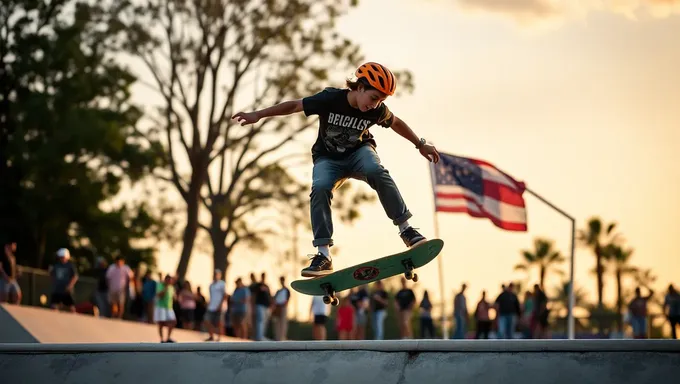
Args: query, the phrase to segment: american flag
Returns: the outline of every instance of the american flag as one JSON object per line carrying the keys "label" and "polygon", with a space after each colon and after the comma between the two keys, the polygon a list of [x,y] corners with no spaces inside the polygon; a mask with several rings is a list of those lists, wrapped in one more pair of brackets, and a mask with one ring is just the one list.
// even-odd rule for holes
{"label": "american flag", "polygon": [[515,180],[489,163],[481,160],[440,153],[440,160],[438,164],[430,163],[435,201],[435,211],[444,212],[463,212],[477,218],[487,218],[500,228],[511,231],[527,231],[527,220],[525,204],[522,196],[525,189],[524,183]]}

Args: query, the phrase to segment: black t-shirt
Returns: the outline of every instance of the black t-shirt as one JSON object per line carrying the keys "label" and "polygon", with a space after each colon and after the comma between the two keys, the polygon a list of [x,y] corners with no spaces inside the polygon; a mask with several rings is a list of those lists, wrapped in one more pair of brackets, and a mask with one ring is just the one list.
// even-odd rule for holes
{"label": "black t-shirt", "polygon": [[370,127],[377,124],[386,128],[390,127],[393,121],[393,115],[383,102],[374,109],[364,112],[351,106],[347,98],[350,89],[341,89],[329,87],[314,95],[302,99],[305,116],[319,115],[319,130],[317,139],[312,148],[313,160],[320,156],[326,156],[337,159],[345,157],[363,145],[370,144],[375,147],[376,145],[373,135],[368,131]]}
{"label": "black t-shirt", "polygon": [[257,291],[255,293],[256,297],[255,300],[255,304],[258,305],[265,306],[269,306],[271,302],[271,296],[269,287],[265,284],[259,282]]}
{"label": "black t-shirt", "polygon": [[376,295],[386,301],[387,301],[388,297],[388,295],[386,291],[382,289],[374,291],[371,299],[373,310],[383,310],[387,308],[386,304],[384,304],[374,299],[373,296]]}
{"label": "black t-shirt", "polygon": [[405,310],[413,304],[415,303],[416,298],[414,292],[410,289],[401,289],[395,296],[397,302],[401,310]]}
{"label": "black t-shirt", "polygon": [[258,290],[259,292],[260,287],[260,283],[256,282],[252,282],[248,287],[249,291],[250,289],[251,296],[251,300],[254,300],[256,297]]}
{"label": "black t-shirt", "polygon": [[17,275],[16,270],[16,260],[14,255],[7,257],[4,249],[0,249],[0,262],[2,265],[4,271],[10,279],[15,279]]}
{"label": "black t-shirt", "polygon": [[508,291],[504,291],[497,297],[496,302],[499,307],[499,314],[504,315],[519,314],[520,311],[519,306],[519,302],[517,296],[513,293]]}
{"label": "black t-shirt", "polygon": [[547,298],[544,292],[540,291],[535,295],[534,302],[534,307],[533,312],[536,314],[540,314],[545,310],[547,303]]}
{"label": "black t-shirt", "polygon": [[368,292],[363,288],[362,288],[352,295],[350,299],[351,303],[355,308],[355,309],[359,309],[359,302],[367,298],[368,298]]}
{"label": "black t-shirt", "polygon": [[106,276],[107,268],[103,267],[105,268],[98,268],[95,270],[96,274],[97,282],[97,291],[100,292],[107,292],[108,290],[108,282],[106,278]]}

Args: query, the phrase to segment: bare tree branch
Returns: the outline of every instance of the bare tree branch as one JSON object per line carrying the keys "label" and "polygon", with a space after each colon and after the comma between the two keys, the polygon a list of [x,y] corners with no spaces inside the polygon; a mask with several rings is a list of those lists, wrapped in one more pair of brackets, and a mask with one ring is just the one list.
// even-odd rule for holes
{"label": "bare tree branch", "polygon": [[181,180],[176,168],[174,153],[174,147],[172,143],[172,139],[171,134],[172,130],[171,126],[172,122],[169,116],[170,112],[169,113],[170,108],[168,108],[167,117],[166,115],[168,125],[166,128],[166,136],[168,148],[168,156],[167,161],[169,165],[172,175],[172,179],[173,183],[184,200],[186,201],[188,197],[188,190],[182,185]]}
{"label": "bare tree branch", "polygon": [[[290,155],[283,156],[272,162],[264,166],[259,168],[259,170],[243,181],[243,187],[238,195],[235,199],[235,206],[237,207],[243,204],[243,198],[250,189],[250,185],[257,179],[262,177],[265,172],[271,169],[281,163],[287,159],[294,158],[299,156],[299,154],[288,154]],[[234,217],[229,217],[230,220],[234,219]]]}
{"label": "bare tree branch", "polygon": [[[282,149],[316,123],[311,121],[299,123],[284,119],[267,119],[253,126],[243,127],[230,120],[235,105],[245,104],[251,109],[261,108],[268,100],[297,99],[319,87],[321,82],[329,79],[325,68],[338,68],[356,65],[358,48],[335,33],[333,21],[352,4],[352,0],[298,0],[287,2],[264,0],[214,0],[208,1],[138,0],[136,5],[118,5],[128,11],[129,31],[134,41],[126,45],[127,49],[141,57],[151,71],[165,104],[162,112],[167,139],[169,179],[182,194],[193,216],[186,218],[210,233],[216,253],[227,251],[227,255],[214,253],[214,260],[225,258],[240,241],[262,242],[263,228],[248,226],[248,216],[300,192],[300,185],[283,165],[285,157],[269,156]],[[187,183],[179,176],[176,141],[180,142],[191,164],[191,176]],[[196,204],[207,209],[213,217],[209,226],[198,223]],[[251,81],[255,81],[255,95],[244,102],[236,102],[243,96]],[[179,265],[187,266],[188,252],[183,249]],[[189,230],[184,238],[187,245],[193,241],[193,236]],[[251,74],[262,70],[264,77],[253,80]],[[276,184],[283,179],[290,180],[292,187]],[[161,28],[150,27],[154,22],[160,22]],[[179,141],[171,132],[178,128]],[[219,156],[219,163],[212,165]]]}

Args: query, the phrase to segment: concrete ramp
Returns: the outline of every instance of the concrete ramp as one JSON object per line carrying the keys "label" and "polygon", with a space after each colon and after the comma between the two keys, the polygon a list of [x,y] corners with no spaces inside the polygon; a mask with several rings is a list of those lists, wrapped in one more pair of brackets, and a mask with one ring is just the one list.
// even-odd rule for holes
{"label": "concrete ramp", "polygon": [[[66,312],[58,312],[45,308],[0,304],[0,343],[18,342],[59,343],[160,343],[160,338],[157,325],[138,322],[95,317],[89,315]],[[174,329],[171,337],[178,342],[187,342],[191,343],[202,342],[208,335],[207,333],[178,329]],[[237,342],[245,340],[222,336],[223,341]],[[6,319],[14,330],[2,329]],[[168,333],[166,328],[164,335]]]}
{"label": "concrete ramp", "polygon": [[672,340],[545,340],[504,341],[500,340],[432,340],[422,341],[408,340],[404,341],[360,342],[270,342],[202,344],[8,344],[0,345],[0,377],[8,383],[31,383],[36,382],[138,384],[161,383],[240,383],[245,384],[268,383],[350,384],[491,383],[523,384],[534,383],[652,384],[677,383],[680,376],[680,342]]}
{"label": "concrete ramp", "polygon": [[36,343],[39,341],[15,319],[5,307],[10,307],[5,304],[0,304],[0,343]]}

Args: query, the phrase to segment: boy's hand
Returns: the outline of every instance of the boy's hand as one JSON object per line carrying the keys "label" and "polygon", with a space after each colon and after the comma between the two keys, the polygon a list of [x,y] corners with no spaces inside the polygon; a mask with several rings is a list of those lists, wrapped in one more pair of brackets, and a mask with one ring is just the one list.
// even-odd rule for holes
{"label": "boy's hand", "polygon": [[434,146],[428,144],[424,144],[419,150],[421,154],[431,162],[438,163],[440,157],[438,152]]}
{"label": "boy's hand", "polygon": [[260,118],[256,112],[244,113],[246,112],[240,112],[231,117],[233,118],[231,119],[236,119],[238,123],[239,123],[243,126],[247,124],[253,124],[259,121],[261,119]]}

